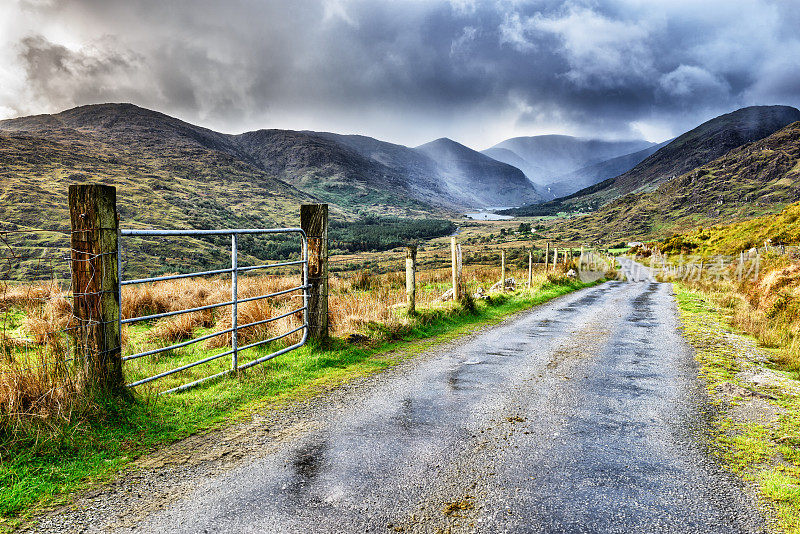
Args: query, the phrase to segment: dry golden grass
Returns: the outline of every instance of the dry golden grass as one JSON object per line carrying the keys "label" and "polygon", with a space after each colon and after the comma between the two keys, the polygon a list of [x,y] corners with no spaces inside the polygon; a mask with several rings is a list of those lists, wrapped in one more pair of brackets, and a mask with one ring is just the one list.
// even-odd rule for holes
{"label": "dry golden grass", "polygon": [[54,282],[45,282],[28,285],[17,284],[13,285],[4,282],[0,284],[0,311],[6,310],[12,306],[29,308],[37,305],[54,297],[66,295],[60,285]]}
{"label": "dry golden grass", "polygon": [[[17,314],[15,337],[5,336],[5,329],[0,329],[0,376],[0,412],[7,415],[15,413],[68,415],[71,399],[79,390],[75,369],[59,362],[70,358],[67,335],[57,333],[74,326],[70,295],[55,284],[7,287],[0,294],[0,309]],[[402,332],[413,320],[406,313],[405,273],[401,271],[378,275],[365,271],[331,275],[329,282],[329,324],[332,335],[344,337],[352,333],[372,334],[377,326],[384,332]],[[125,319],[231,301],[230,279],[221,278],[192,278],[123,287],[121,314]],[[126,325],[122,331],[124,347],[133,338],[150,346],[163,346],[210,332],[222,332],[231,328],[231,306],[178,315],[152,321],[148,328]],[[278,319],[242,329],[238,333],[239,346],[274,337],[302,326],[303,312],[292,312],[303,306],[302,293],[295,291],[280,296],[238,303],[238,326],[260,322],[286,315]],[[453,307],[438,300],[450,286],[452,271],[448,268],[422,270],[417,273],[417,308]],[[238,299],[246,299],[289,289],[300,284],[300,275],[274,275],[270,276],[240,276],[238,287]],[[472,294],[480,286],[487,289],[500,279],[500,267],[465,266],[463,274],[465,289]],[[209,339],[203,346],[207,349],[230,346],[232,334],[226,333]],[[549,280],[541,272],[535,274],[534,290]],[[522,288],[527,278],[527,271],[519,274],[518,287]],[[296,332],[286,341],[295,342],[303,332]],[[514,276],[514,269],[509,265],[507,276]]]}
{"label": "dry golden grass", "polygon": [[727,313],[733,326],[754,336],[765,346],[780,349],[778,355],[779,363],[794,371],[800,371],[800,260],[788,257],[767,259],[756,280],[746,278],[739,281],[732,266],[726,280],[709,277],[687,281],[688,285],[710,296],[715,304]]}
{"label": "dry golden grass", "polygon": [[0,411],[5,417],[13,420],[22,417],[34,416],[43,419],[61,418],[68,420],[80,389],[78,382],[70,371],[68,364],[53,361],[49,358],[43,358],[37,361],[32,361],[33,368],[6,367],[0,374]]}
{"label": "dry golden grass", "polygon": [[[68,294],[57,283],[42,283],[28,286],[5,286],[0,288],[0,321],[2,325],[0,337],[0,353],[2,357],[0,368],[0,411],[4,416],[3,425],[12,424],[21,417],[52,418],[69,418],[79,387],[69,361],[71,357],[64,330],[74,326],[71,301]],[[11,332],[7,323],[13,315],[18,316],[22,314],[21,327]]]}

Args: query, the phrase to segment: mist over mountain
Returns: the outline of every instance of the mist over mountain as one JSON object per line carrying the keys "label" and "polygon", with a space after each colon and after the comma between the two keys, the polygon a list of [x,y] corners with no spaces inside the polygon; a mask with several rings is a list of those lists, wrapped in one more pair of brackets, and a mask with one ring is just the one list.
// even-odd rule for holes
{"label": "mist over mountain", "polygon": [[541,202],[542,198],[522,171],[516,167],[496,160],[447,138],[442,138],[416,147],[417,151],[426,155],[435,161],[448,190],[461,197],[473,199],[474,205],[483,206],[506,206],[529,202]]}
{"label": "mist over mountain", "polygon": [[521,179],[519,170],[502,164],[452,140],[442,139],[428,143],[416,149],[381,141],[366,136],[319,133],[317,135],[333,140],[356,151],[363,156],[380,163],[400,175],[405,176],[404,180],[414,188],[420,198],[450,205],[467,205],[473,207],[493,207],[499,197],[512,203],[507,205],[519,204],[519,198],[530,199],[530,203],[543,200],[533,185]]}
{"label": "mist over mountain", "polygon": [[800,119],[800,110],[787,106],[751,106],[716,117],[679,136],[642,161],[631,170],[560,199],[542,204],[504,212],[515,215],[549,215],[561,212],[584,212],[596,210],[605,204],[627,193],[652,190],[662,183],[707,163],[738,147],[764,138]]}
{"label": "mist over mountain", "polygon": [[645,149],[655,144],[643,140],[625,141],[607,141],[596,139],[586,139],[563,135],[538,135],[540,136],[520,137],[508,139],[488,149],[484,153],[507,163],[518,166],[530,180],[539,185],[547,185],[560,179],[563,175],[600,162]]}
{"label": "mist over mountain", "polygon": [[666,141],[636,152],[613,158],[581,168],[556,178],[553,182],[549,183],[545,188],[550,198],[561,198],[603,181],[617,176],[629,170],[670,142]]}

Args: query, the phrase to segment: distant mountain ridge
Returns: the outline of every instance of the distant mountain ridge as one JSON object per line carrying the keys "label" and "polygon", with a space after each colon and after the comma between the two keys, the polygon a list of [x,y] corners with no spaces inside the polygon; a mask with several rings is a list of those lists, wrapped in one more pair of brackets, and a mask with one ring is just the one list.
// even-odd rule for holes
{"label": "distant mountain ridge", "polygon": [[491,207],[500,199],[513,205],[525,202],[539,202],[543,200],[534,186],[527,181],[519,169],[494,160],[450,139],[443,138],[415,148],[389,143],[365,136],[328,133],[314,133],[340,143],[404,176],[413,184],[421,198],[429,199],[438,197],[451,203],[466,203],[473,207]]}
{"label": "distant mountain ridge", "polygon": [[630,154],[620,156],[587,166],[558,177],[554,182],[547,184],[546,190],[552,198],[560,198],[568,196],[580,190],[617,176],[626,172],[667,144],[667,141]]}
{"label": "distant mountain ridge", "polygon": [[[308,194],[333,204],[346,213],[370,212],[397,215],[409,215],[485,207],[496,204],[497,195],[519,199],[515,204],[542,201],[532,184],[518,179],[520,171],[481,155],[462,145],[454,152],[467,159],[455,165],[451,159],[443,163],[420,151],[366,137],[285,130],[260,130],[237,135],[224,134],[190,124],[167,115],[130,104],[101,104],[80,107],[52,115],[41,115],[0,121],[0,131],[19,133],[62,143],[76,143],[76,147],[103,148],[118,155],[113,160],[120,162],[123,154],[133,157],[126,160],[126,165],[136,167],[137,163],[155,159],[170,160],[170,168],[207,166],[199,174],[215,172],[216,160],[223,158],[224,166],[234,163],[251,168],[251,172],[296,188],[298,198]],[[205,158],[191,162],[186,159],[200,150]],[[100,178],[103,172],[95,167],[94,172]],[[470,169],[467,176],[462,169]]]}
{"label": "distant mountain ridge", "polygon": [[741,146],[764,138],[800,119],[800,110],[787,106],[752,106],[716,117],[679,136],[642,161],[629,171],[554,201],[507,211],[503,213],[520,216],[550,215],[562,212],[591,212],[627,193],[652,191],[661,184],[689,171],[712,161]]}
{"label": "distant mountain ridge", "polygon": [[625,141],[608,141],[597,139],[586,139],[563,135],[541,135],[535,136],[509,138],[482,152],[499,160],[516,166],[522,170],[530,180],[539,185],[545,186],[559,180],[562,176],[582,168],[621,156],[634,153],[649,148],[655,144],[643,140]]}
{"label": "distant mountain ridge", "polygon": [[720,157],[661,184],[651,191],[630,193],[616,199],[594,213],[557,222],[552,229],[563,239],[648,239],[665,237],[675,232],[683,232],[699,226],[745,220],[766,213],[777,213],[787,205],[800,200],[800,122],[795,122],[760,140],[744,144]]}

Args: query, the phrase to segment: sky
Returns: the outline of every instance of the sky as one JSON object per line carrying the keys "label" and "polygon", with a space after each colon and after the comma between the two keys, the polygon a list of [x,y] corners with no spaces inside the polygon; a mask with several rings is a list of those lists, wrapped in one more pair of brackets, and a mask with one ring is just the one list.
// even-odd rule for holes
{"label": "sky", "polygon": [[235,133],[267,127],[363,134],[411,146],[446,136],[480,150],[510,137],[553,133],[609,139],[643,138],[658,142],[679,134],[715,116],[749,105],[785,104],[800,107],[800,0],[567,0],[218,0],[0,0],[0,118],[56,112],[79,105],[107,102],[130,102],[223,132]]}

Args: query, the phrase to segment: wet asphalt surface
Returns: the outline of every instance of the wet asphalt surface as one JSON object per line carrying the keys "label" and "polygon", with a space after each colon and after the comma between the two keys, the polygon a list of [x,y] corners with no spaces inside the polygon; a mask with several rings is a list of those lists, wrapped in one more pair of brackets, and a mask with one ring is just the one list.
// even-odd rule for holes
{"label": "wet asphalt surface", "polygon": [[670,284],[611,282],[561,298],[511,319],[381,384],[319,428],[267,455],[200,484],[193,492],[139,523],[138,532],[761,532],[763,521],[733,477],[724,473],[705,454],[701,440],[703,393],[692,354],[681,338]]}

